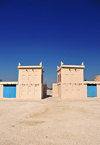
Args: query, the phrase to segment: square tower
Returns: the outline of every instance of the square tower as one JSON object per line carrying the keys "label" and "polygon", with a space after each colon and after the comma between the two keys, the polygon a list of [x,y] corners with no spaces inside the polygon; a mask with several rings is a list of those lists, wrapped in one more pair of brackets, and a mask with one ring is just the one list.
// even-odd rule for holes
{"label": "square tower", "polygon": [[42,64],[41,62],[39,66],[21,66],[20,63],[18,67],[19,73],[18,79],[19,87],[19,98],[27,99],[31,99],[35,100],[42,99],[43,95],[43,69]]}
{"label": "square tower", "polygon": [[61,63],[61,66],[59,67],[57,67],[57,87],[55,88],[58,88],[58,97],[63,98],[70,98],[74,96],[74,97],[79,98],[77,97],[82,96],[82,90],[84,79],[84,69],[85,67],[83,62],[81,65],[64,65],[62,61]]}
{"label": "square tower", "polygon": [[57,72],[58,80],[57,78],[58,82],[59,83],[82,83],[84,80],[84,69],[85,67],[83,63],[80,65],[64,65],[61,61],[61,66],[59,67],[57,67]]}

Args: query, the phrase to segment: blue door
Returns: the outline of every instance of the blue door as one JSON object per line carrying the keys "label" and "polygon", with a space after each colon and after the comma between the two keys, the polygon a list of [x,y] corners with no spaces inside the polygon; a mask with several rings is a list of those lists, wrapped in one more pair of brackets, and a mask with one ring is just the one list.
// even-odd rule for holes
{"label": "blue door", "polygon": [[16,98],[16,86],[4,86],[3,89],[3,97],[6,98]]}
{"label": "blue door", "polygon": [[97,97],[97,85],[87,85],[87,97]]}

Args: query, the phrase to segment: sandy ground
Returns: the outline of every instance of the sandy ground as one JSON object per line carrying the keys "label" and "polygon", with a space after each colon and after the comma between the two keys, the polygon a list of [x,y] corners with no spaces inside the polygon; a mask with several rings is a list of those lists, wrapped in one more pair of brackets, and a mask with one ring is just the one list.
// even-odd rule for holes
{"label": "sandy ground", "polygon": [[50,98],[39,101],[0,101],[0,145],[100,145],[100,100],[80,101],[63,101],[57,100]]}

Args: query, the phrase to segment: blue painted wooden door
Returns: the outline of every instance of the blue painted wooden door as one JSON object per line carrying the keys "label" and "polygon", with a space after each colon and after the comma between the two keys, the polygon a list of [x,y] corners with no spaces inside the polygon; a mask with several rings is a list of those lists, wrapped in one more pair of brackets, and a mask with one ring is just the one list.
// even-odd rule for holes
{"label": "blue painted wooden door", "polygon": [[97,86],[95,85],[91,86],[93,85],[88,85],[87,88],[87,97],[97,97]]}
{"label": "blue painted wooden door", "polygon": [[6,98],[16,98],[16,86],[4,86],[3,89],[3,97]]}

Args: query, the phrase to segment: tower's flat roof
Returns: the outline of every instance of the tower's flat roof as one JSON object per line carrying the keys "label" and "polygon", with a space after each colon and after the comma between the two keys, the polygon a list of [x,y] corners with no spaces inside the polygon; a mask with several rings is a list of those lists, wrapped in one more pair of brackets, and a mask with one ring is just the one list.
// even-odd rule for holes
{"label": "tower's flat roof", "polygon": [[62,67],[63,68],[70,68],[75,69],[73,68],[80,69],[84,69],[86,67],[83,65],[62,65],[56,69],[58,70],[56,71],[60,71]]}
{"label": "tower's flat roof", "polygon": [[43,67],[41,66],[18,66],[18,69],[43,69]]}

